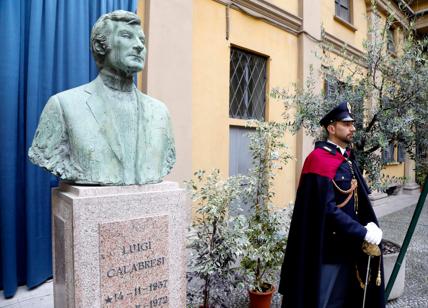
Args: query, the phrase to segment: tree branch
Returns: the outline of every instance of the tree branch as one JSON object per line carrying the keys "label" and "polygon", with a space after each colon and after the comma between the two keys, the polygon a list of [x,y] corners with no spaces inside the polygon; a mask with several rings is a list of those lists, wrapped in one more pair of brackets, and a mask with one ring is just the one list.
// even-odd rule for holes
{"label": "tree branch", "polygon": [[366,133],[369,133],[373,127],[374,125],[378,120],[378,113],[376,113],[373,117],[369,124],[365,130]]}

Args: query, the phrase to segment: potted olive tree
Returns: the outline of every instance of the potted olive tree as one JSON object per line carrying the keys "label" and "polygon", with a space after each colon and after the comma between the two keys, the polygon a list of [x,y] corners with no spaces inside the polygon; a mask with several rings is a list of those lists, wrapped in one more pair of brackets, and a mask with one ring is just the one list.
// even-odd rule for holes
{"label": "potted olive tree", "polygon": [[237,177],[221,178],[219,170],[217,169],[208,174],[204,171],[196,171],[193,179],[187,183],[193,201],[197,207],[196,214],[188,234],[188,247],[190,254],[187,274],[189,283],[188,296],[188,304],[193,307],[207,307],[230,306],[229,300],[233,298],[231,293],[235,290],[234,281],[236,269],[234,265],[242,254],[241,249],[245,240],[243,232],[245,226],[243,216],[229,217],[228,212],[231,203],[241,192],[241,178]]}
{"label": "potted olive tree", "polygon": [[[255,121],[250,125],[257,128],[249,134],[250,144],[250,151],[252,158],[252,166],[247,179],[243,201],[252,207],[245,231],[246,238],[241,263],[241,267],[250,293],[250,307],[269,307],[274,289],[274,285],[277,279],[277,275],[283,259],[283,255],[286,243],[286,225],[283,218],[279,211],[275,211],[273,203],[274,193],[272,189],[277,169],[282,169],[290,157],[286,150],[284,139],[285,126],[280,123]],[[266,304],[261,303],[266,300]]]}

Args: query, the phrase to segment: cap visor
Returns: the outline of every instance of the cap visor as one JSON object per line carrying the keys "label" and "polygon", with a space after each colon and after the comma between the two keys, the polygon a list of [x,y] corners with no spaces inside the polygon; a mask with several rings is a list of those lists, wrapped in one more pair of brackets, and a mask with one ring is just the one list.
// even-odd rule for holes
{"label": "cap visor", "polygon": [[339,121],[348,122],[354,121],[354,119],[348,116],[344,118]]}

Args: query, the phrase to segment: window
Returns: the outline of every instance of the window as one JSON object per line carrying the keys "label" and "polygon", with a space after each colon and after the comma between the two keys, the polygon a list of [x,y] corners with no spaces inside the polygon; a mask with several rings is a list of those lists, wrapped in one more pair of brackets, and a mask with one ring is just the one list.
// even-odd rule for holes
{"label": "window", "polygon": [[[248,135],[250,132],[254,132],[254,128],[241,127],[237,126],[231,126],[230,128],[229,159],[229,176],[242,175],[248,175],[249,171],[252,166],[252,159],[250,149],[249,150],[250,140]],[[233,216],[240,214],[248,216],[251,209],[250,205],[242,200],[234,200],[231,205],[230,210],[230,214]],[[238,207],[242,209],[243,213],[238,211]]]}
{"label": "window", "polygon": [[389,28],[387,31],[386,36],[387,34],[387,50],[390,52],[395,53],[396,51],[395,47],[394,34],[394,30],[393,28]]}
{"label": "window", "polygon": [[403,143],[399,142],[397,146],[397,160],[400,164],[401,163],[405,162],[405,153],[406,155],[405,147]]}
{"label": "window", "polygon": [[266,96],[266,74],[267,58],[236,48],[232,47],[230,59],[230,89],[229,116],[232,118],[265,120]]}
{"label": "window", "polygon": [[348,23],[352,23],[351,18],[351,0],[335,0],[335,12],[336,16],[348,22]]}
{"label": "window", "polygon": [[334,99],[344,94],[347,89],[346,83],[336,79],[336,78],[329,76],[326,77],[324,85],[325,89],[325,97]]}
{"label": "window", "polygon": [[252,164],[252,160],[250,151],[249,146],[250,140],[248,134],[255,129],[251,128],[235,126],[231,126],[229,133],[230,138],[229,155],[229,176],[240,175],[247,175]]}
{"label": "window", "polygon": [[395,162],[394,153],[394,147],[395,149],[394,143],[390,143],[383,151],[382,153],[382,157],[384,164],[386,164]]}
{"label": "window", "polygon": [[384,164],[397,163],[401,163],[405,162],[405,155],[406,153],[404,145],[400,142],[396,143],[397,142],[392,142],[383,150],[382,155],[382,157]]}

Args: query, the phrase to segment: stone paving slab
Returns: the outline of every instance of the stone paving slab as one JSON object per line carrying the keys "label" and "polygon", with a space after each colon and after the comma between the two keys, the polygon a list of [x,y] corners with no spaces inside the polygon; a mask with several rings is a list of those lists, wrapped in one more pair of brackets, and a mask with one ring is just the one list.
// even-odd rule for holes
{"label": "stone paving slab", "polygon": [[374,210],[378,218],[394,213],[410,206],[413,206],[417,204],[419,196],[419,194],[408,195],[406,194],[401,194],[397,195],[393,195],[383,199],[385,200],[380,205],[374,206]]}
{"label": "stone paving slab", "polygon": [[3,296],[2,291],[0,291],[0,307],[3,308],[54,308],[53,297],[53,290],[52,279],[51,281],[46,282],[38,287],[30,290],[25,286],[19,287],[15,296],[9,299],[5,299]]}

